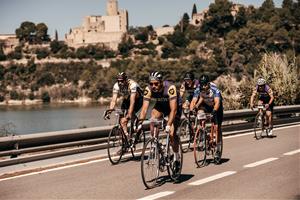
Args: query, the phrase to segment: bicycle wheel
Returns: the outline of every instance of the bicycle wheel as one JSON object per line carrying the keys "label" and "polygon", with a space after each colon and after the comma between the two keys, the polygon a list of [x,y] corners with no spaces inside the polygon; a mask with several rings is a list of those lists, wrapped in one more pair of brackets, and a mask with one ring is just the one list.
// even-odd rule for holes
{"label": "bicycle wheel", "polygon": [[254,125],[254,131],[255,137],[257,140],[262,138],[263,128],[263,118],[262,118],[260,113],[258,113],[255,118]]}
{"label": "bicycle wheel", "polygon": [[158,177],[159,175],[159,161],[160,157],[158,148],[157,143],[154,138],[152,138],[148,140],[144,146],[141,157],[141,173],[143,182],[146,188],[150,189],[156,186]]}
{"label": "bicycle wheel", "polygon": [[185,144],[182,150],[184,153],[188,151],[190,147],[191,143],[191,136],[192,132],[189,121],[186,119],[184,119],[181,123],[179,129],[178,128],[179,132],[178,134],[180,137],[180,139],[182,143],[187,143],[187,147]]}
{"label": "bicycle wheel", "polygon": [[207,140],[207,132],[205,130],[201,129],[200,130],[198,134],[197,132],[197,136],[194,139],[194,156],[195,162],[198,167],[200,167],[204,165],[206,161],[206,157],[207,143],[209,143],[205,140]]}
{"label": "bicycle wheel", "polygon": [[179,159],[176,161],[180,161],[179,162],[177,167],[175,164],[174,158],[175,154],[172,147],[171,146],[169,141],[167,149],[168,154],[168,156],[167,154],[169,164],[167,168],[169,170],[167,170],[170,177],[173,181],[177,181],[181,174],[183,163],[183,156],[182,145],[180,139],[180,137],[177,137],[179,145],[178,153]]}
{"label": "bicycle wheel", "polygon": [[108,149],[107,147],[108,155],[109,159],[112,164],[116,164],[120,161],[123,154],[123,146],[122,131],[121,129],[117,127],[112,127],[114,128],[110,131],[108,141]]}

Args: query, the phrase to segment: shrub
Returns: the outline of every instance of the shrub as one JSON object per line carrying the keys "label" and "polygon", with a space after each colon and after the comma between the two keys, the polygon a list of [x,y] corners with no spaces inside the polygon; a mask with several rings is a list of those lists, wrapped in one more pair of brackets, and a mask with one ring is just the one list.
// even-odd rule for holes
{"label": "shrub", "polygon": [[263,57],[254,75],[254,79],[257,80],[258,77],[264,77],[267,81],[267,82],[273,90],[274,94],[275,100],[274,99],[276,105],[284,105],[293,104],[296,102],[297,96],[300,93],[299,88],[299,83],[300,78],[297,72],[297,68],[295,59],[288,61],[286,55],[282,55],[274,53],[266,53]]}
{"label": "shrub", "polygon": [[46,91],[45,90],[42,94],[41,98],[42,98],[43,103],[49,103],[51,101],[49,93]]}

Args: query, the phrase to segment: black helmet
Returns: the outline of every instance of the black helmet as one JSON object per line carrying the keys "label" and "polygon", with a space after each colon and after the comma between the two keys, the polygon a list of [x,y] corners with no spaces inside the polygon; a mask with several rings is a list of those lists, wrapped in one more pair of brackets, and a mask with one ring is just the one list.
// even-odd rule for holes
{"label": "black helmet", "polygon": [[194,78],[194,74],[191,72],[187,72],[184,77],[184,80],[192,80],[193,82]]}
{"label": "black helmet", "polygon": [[152,72],[149,77],[149,81],[155,80],[160,81],[162,81],[162,74],[160,72],[156,71],[154,72]]}
{"label": "black helmet", "polygon": [[118,72],[117,79],[119,81],[123,81],[127,80],[127,76],[125,72],[120,72],[119,74]]}
{"label": "black helmet", "polygon": [[200,78],[200,84],[203,85],[207,85],[210,81],[208,76],[206,75],[202,75]]}

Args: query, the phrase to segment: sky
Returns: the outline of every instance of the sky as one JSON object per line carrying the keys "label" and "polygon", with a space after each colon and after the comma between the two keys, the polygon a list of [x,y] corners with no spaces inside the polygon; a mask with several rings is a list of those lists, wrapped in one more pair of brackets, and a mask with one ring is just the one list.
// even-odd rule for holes
{"label": "sky", "polygon": [[[48,34],[53,38],[56,30],[58,31],[59,39],[63,40],[65,34],[69,32],[70,28],[82,26],[84,16],[93,15],[106,15],[106,0],[0,0],[0,34],[14,34],[16,29],[20,26],[21,22],[28,21],[34,22],[35,24],[43,22],[48,26]],[[119,8],[128,10],[129,16],[129,26],[142,26],[153,25],[153,27],[159,27],[167,24],[169,25],[173,25],[177,24],[181,17],[185,12],[191,15],[193,4],[196,4],[198,12],[199,12],[209,7],[209,5],[215,0],[118,0]],[[257,7],[261,6],[264,0],[232,0],[232,2],[247,5],[253,5]],[[276,7],[281,7],[282,0],[273,0]]]}

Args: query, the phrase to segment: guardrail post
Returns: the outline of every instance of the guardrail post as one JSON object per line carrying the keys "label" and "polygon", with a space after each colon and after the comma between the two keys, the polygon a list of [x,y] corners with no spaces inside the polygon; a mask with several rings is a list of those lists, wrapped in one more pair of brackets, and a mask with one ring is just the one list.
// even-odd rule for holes
{"label": "guardrail post", "polygon": [[[11,154],[10,158],[15,158],[19,155],[17,154],[19,153],[15,152]],[[19,144],[17,141],[14,145],[14,149],[17,150],[19,149]]]}

